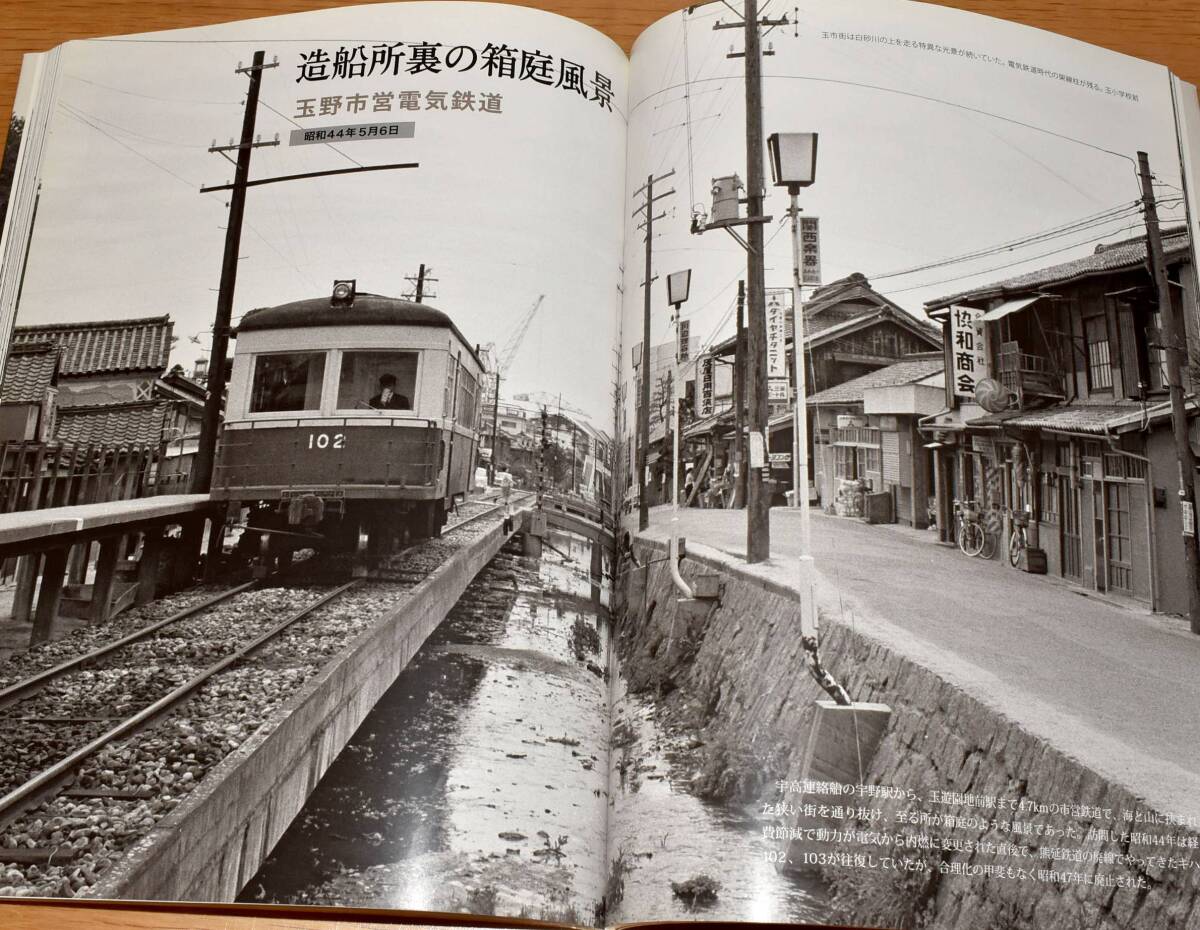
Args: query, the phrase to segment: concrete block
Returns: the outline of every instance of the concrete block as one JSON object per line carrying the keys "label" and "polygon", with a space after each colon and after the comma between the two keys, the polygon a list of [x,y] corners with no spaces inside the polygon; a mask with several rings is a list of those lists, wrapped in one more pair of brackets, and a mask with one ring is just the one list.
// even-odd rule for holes
{"label": "concrete block", "polygon": [[689,584],[693,591],[694,598],[720,601],[724,591],[724,584],[721,575],[714,573],[699,573],[688,579]]}
{"label": "concrete block", "polygon": [[[801,767],[801,779],[845,785],[858,785],[864,782],[892,714],[891,708],[885,704],[856,702],[850,705],[840,705],[830,700],[815,701],[811,725]],[[818,874],[820,865],[805,863],[805,853],[827,851],[827,845],[806,839],[803,831],[838,826],[819,817],[798,813],[788,825],[802,832],[801,838],[784,840],[784,855],[778,866],[781,871],[804,875]],[[799,796],[788,801],[798,804],[805,798]]]}

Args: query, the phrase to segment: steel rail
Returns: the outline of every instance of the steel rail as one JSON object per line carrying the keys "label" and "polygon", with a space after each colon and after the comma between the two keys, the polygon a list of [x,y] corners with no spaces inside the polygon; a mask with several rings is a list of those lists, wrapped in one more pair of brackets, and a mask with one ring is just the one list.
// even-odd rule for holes
{"label": "steel rail", "polygon": [[[503,502],[497,502],[487,509],[479,513],[463,519],[454,524],[448,525],[442,528],[442,535],[452,532],[495,513],[503,507]],[[532,495],[527,492],[521,496],[519,500],[515,497],[509,502],[514,506],[527,502]]]}
{"label": "steel rail", "polygon": [[149,636],[166,626],[205,610],[258,585],[260,581],[256,580],[244,583],[191,606],[112,642],[13,684],[0,690],[0,710],[24,699],[42,688],[51,681],[61,676],[124,646]]}
{"label": "steel rail", "polygon": [[136,730],[153,718],[170,709],[213,677],[282,632],[291,625],[358,584],[360,580],[356,579],[341,585],[287,617],[263,633],[146,707],[0,798],[0,827],[7,827],[16,817],[41,801],[44,794],[52,793],[80,765],[104,746]]}

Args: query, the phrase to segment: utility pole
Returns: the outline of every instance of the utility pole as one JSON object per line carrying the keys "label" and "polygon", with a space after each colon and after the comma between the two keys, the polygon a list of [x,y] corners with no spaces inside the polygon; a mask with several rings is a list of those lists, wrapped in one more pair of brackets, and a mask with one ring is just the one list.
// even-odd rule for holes
{"label": "utility pole", "polygon": [[497,446],[498,436],[498,404],[500,385],[500,373],[498,364],[495,374],[493,404],[493,419],[491,439],[491,460],[489,464],[489,484],[494,483],[497,464],[498,450]]}
{"label": "utility pole", "polygon": [[[728,53],[727,58],[744,58],[746,130],[746,194],[747,216],[743,219],[729,209],[730,196],[718,201],[722,189],[714,188],[714,221],[702,226],[694,220],[693,232],[724,227],[747,251],[746,297],[748,304],[746,352],[743,358],[748,416],[748,460],[744,462],[747,518],[747,561],[753,563],[765,561],[770,557],[770,497],[766,486],[768,398],[767,384],[764,243],[763,225],[772,218],[763,214],[764,196],[762,101],[762,69],[761,26],[773,27],[790,24],[786,16],[778,20],[760,19],[757,0],[745,0],[742,21],[732,23],[716,22],[713,29],[742,29],[744,33],[744,51]],[[734,231],[734,226],[748,226],[745,239]],[[732,180],[735,188],[738,184],[736,176]]]}
{"label": "utility pole", "polygon": [[[240,143],[223,146],[211,145],[208,152],[220,154],[235,165],[235,177],[231,183],[202,186],[199,193],[230,191],[229,211],[207,383],[207,394],[201,433],[191,483],[192,493],[207,493],[211,488],[226,373],[226,362],[247,188],[286,182],[378,171],[418,168],[417,162],[364,165],[343,169],[330,169],[249,180],[250,155],[254,148],[280,145],[278,136],[272,141],[262,142],[255,139],[254,130],[263,70],[278,67],[278,61],[264,65],[265,52],[257,50],[249,67],[236,67],[235,73],[250,75]],[[228,158],[231,151],[237,151],[236,163]]]}
{"label": "utility pole", "polygon": [[639,228],[645,228],[645,277],[643,282],[644,294],[643,332],[641,367],[641,406],[639,422],[638,471],[639,503],[639,531],[647,530],[649,524],[646,475],[649,446],[650,362],[651,285],[655,279],[652,272],[653,221],[665,217],[666,213],[654,214],[654,205],[656,201],[674,194],[674,189],[656,195],[653,188],[656,183],[674,175],[674,169],[660,176],[649,175],[646,184],[635,192],[634,196],[644,195],[643,203],[631,214],[636,217],[639,212],[645,212],[645,216]]}
{"label": "utility pole", "polygon": [[[766,464],[766,438],[768,411],[766,357],[765,280],[763,247],[764,239],[762,222],[750,222],[747,232],[748,254],[747,292],[748,300],[748,393],[751,460],[747,475],[747,562],[754,563],[768,560],[770,553],[770,502],[762,471]],[[744,10],[745,30],[745,106],[746,114],[747,210],[750,219],[762,216],[764,184],[763,168],[762,83],[761,39],[757,0],[745,0]]]}
{"label": "utility pole", "polygon": [[416,303],[422,303],[425,296],[437,297],[428,286],[438,281],[427,273],[432,270],[421,262],[417,276],[405,275],[406,279],[414,287],[403,296]]}
{"label": "utility pole", "polygon": [[733,500],[733,507],[741,509],[745,504],[746,495],[745,413],[746,391],[745,379],[746,343],[744,321],[745,289],[745,280],[739,280],[737,294],[734,369],[734,383],[733,387],[735,414],[735,434],[734,451],[736,470]]}
{"label": "utility pole", "polygon": [[1167,374],[1173,431],[1178,460],[1178,493],[1182,512],[1185,567],[1189,599],[1189,620],[1192,633],[1200,633],[1200,551],[1197,546],[1195,500],[1195,458],[1190,445],[1183,376],[1187,359],[1185,331],[1171,300],[1150,168],[1147,153],[1138,151],[1138,159],[1147,236],[1148,258],[1156,287],[1158,308],[1163,322],[1161,340],[1167,355]]}
{"label": "utility pole", "polygon": [[237,150],[235,177],[231,190],[229,212],[208,372],[206,401],[191,486],[192,493],[206,493],[211,489],[217,434],[220,424],[226,374],[228,345],[247,186],[252,150],[261,146],[278,145],[278,141],[264,143],[254,141],[256,116],[263,70],[278,64],[264,65],[265,52],[255,51],[252,62],[248,68],[238,67],[237,72],[250,75],[240,140],[237,146],[212,146],[209,151],[224,154],[232,148]]}

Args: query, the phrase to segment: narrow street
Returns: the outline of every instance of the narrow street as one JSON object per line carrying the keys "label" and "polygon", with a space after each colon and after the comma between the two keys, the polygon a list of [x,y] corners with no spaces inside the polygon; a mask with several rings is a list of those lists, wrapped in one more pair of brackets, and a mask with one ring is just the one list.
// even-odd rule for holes
{"label": "narrow street", "polygon": [[[934,534],[813,513],[813,548],[820,580],[818,599],[823,609],[873,635],[1010,716],[1063,751],[1183,815],[1200,815],[1200,728],[1194,711],[1200,704],[1200,638],[1190,633],[1184,620],[1111,603],[1054,580],[1024,574],[999,561],[986,562],[934,543]],[[690,509],[680,513],[680,535],[741,559],[745,551],[745,512]],[[772,580],[795,584],[794,558],[799,554],[799,512],[778,508],[771,510],[772,561],[763,569]],[[669,534],[670,509],[653,510],[649,536],[664,540]]]}

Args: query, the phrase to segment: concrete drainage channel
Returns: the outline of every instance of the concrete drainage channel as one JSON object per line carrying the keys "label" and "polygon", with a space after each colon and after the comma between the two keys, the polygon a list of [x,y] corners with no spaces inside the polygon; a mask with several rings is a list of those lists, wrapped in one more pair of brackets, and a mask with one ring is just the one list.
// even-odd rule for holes
{"label": "concrete drainage channel", "polygon": [[229,901],[257,869],[356,729],[429,635],[438,626],[479,571],[493,558],[509,537],[498,524],[462,546],[375,623],[335,656],[248,739],[214,768],[184,802],[127,850],[111,871],[82,894],[86,897],[151,900]]}

